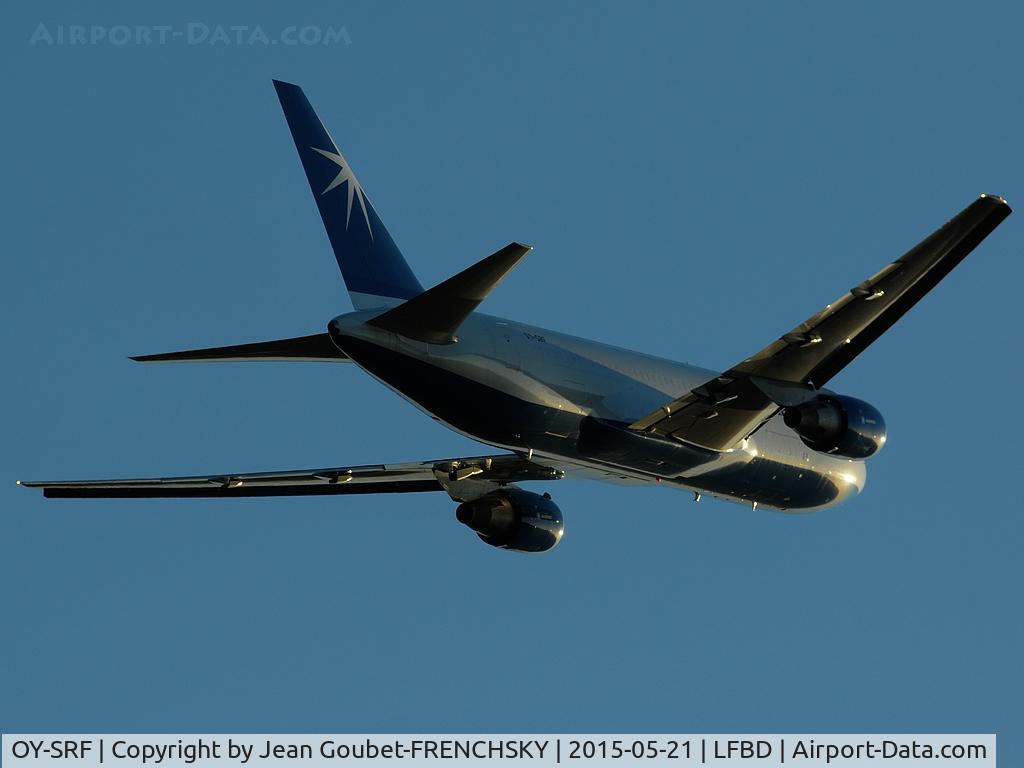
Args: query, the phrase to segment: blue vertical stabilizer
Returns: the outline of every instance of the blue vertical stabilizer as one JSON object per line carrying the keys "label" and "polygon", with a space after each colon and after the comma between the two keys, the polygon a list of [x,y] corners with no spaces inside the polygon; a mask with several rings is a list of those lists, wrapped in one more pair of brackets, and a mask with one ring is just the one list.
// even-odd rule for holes
{"label": "blue vertical stabilizer", "polygon": [[307,99],[302,89],[295,85],[275,80],[274,84],[306,175],[355,309],[367,309],[394,305],[421,293],[423,289],[381,221],[347,161],[341,153]]}

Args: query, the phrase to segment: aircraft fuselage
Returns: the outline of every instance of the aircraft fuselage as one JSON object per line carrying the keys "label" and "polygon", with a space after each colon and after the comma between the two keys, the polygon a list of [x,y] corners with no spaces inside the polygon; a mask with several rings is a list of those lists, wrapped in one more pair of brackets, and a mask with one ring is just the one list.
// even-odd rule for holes
{"label": "aircraft fuselage", "polygon": [[827,455],[808,449],[777,415],[733,451],[701,453],[680,473],[651,460],[650,467],[614,463],[594,455],[580,439],[588,419],[623,427],[716,375],[713,371],[479,313],[467,317],[454,344],[430,344],[413,340],[365,323],[377,313],[363,311],[338,316],[329,324],[332,341],[360,367],[446,426],[481,442],[522,453],[573,475],[620,483],[656,483],[781,510],[808,511],[835,505],[865,487],[865,462]]}

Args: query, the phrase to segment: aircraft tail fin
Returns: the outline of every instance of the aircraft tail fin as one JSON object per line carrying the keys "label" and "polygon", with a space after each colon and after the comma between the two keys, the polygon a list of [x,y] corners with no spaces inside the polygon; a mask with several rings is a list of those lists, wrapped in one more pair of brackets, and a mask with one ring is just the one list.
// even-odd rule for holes
{"label": "aircraft tail fin", "polygon": [[274,85],[314,197],[355,309],[367,309],[392,306],[419,294],[423,289],[390,236],[349,165],[310,104],[301,88],[295,85],[275,80]]}
{"label": "aircraft tail fin", "polygon": [[507,274],[533,247],[517,243],[512,243],[463,271],[400,305],[368,321],[368,323],[416,340],[437,344],[447,344],[456,342],[455,333],[465,319]]}

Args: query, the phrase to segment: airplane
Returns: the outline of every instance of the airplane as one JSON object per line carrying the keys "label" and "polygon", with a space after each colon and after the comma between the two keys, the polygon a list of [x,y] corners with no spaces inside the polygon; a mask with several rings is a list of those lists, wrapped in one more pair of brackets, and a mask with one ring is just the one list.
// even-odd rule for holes
{"label": "airplane", "polygon": [[325,332],[295,338],[134,357],[139,362],[320,361],[352,363],[448,428],[503,452],[484,455],[405,463],[145,479],[20,482],[53,498],[224,498],[444,491],[457,503],[456,518],[490,546],[520,552],[545,552],[561,541],[565,519],[549,494],[524,490],[519,483],[577,478],[635,485],[655,484],[750,505],[794,513],[829,508],[864,490],[866,463],[886,443],[886,425],[878,410],[862,400],[827,389],[825,385],[925,295],[1012,212],[1003,197],[984,194],[915,247],[764,348],[725,371],[708,370],[476,312],[478,306],[532,247],[515,242],[425,291],[400,252],[353,171],[298,85],[274,80],[274,86],[355,311],[330,319]]}

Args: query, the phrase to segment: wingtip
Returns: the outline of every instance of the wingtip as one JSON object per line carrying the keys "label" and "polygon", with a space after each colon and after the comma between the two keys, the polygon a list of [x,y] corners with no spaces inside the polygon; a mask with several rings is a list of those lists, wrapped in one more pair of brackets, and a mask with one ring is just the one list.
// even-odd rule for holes
{"label": "wingtip", "polygon": [[1005,198],[999,195],[991,194],[987,193],[983,193],[979,195],[979,199],[991,199],[1002,205],[1007,206],[1005,207],[1010,208],[1009,204]]}
{"label": "wingtip", "polygon": [[128,356],[128,359],[134,362],[146,364],[146,363],[161,362],[167,353],[149,354]]}

